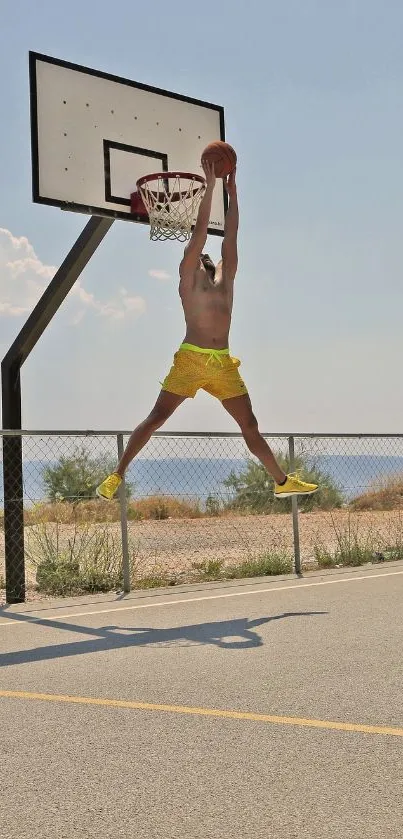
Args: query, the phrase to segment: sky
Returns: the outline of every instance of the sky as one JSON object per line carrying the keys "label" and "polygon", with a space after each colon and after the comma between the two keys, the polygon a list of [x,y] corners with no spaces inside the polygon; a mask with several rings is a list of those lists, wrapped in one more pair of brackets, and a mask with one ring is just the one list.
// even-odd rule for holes
{"label": "sky", "polygon": [[[237,149],[240,214],[239,260],[230,348],[238,358],[262,432],[400,432],[403,407],[401,364],[403,344],[402,316],[403,122],[403,5],[397,0],[292,0],[224,0],[199,4],[175,0],[145,4],[128,2],[36,0],[2,0],[0,44],[0,355],[4,356],[39,297],[85,225],[87,217],[32,203],[29,108],[28,51],[32,50],[225,106],[227,140]],[[178,293],[178,266],[183,248],[177,243],[150,243],[146,227],[116,221],[21,370],[23,429],[130,430],[149,413],[185,331]],[[187,400],[165,426],[171,431],[238,431],[219,403],[201,392],[194,400]],[[218,259],[221,240],[212,236],[207,250]]]}

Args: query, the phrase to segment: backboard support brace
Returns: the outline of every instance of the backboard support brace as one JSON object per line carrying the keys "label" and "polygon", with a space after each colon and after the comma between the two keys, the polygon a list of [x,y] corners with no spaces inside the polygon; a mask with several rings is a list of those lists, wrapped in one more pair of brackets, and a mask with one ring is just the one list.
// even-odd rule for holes
{"label": "backboard support brace", "polygon": [[[3,360],[1,365],[3,429],[19,431],[22,427],[21,392],[21,367],[40,338],[114,222],[113,218],[97,217],[93,216],[88,222],[25,323]],[[4,519],[6,594],[6,600],[9,604],[25,602],[25,574],[22,436],[17,434],[12,436],[3,436]]]}

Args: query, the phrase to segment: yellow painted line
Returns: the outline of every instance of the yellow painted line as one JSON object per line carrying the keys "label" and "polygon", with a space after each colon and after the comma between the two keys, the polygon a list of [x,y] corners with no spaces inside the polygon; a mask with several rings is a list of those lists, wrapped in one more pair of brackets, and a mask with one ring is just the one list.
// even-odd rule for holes
{"label": "yellow painted line", "polygon": [[[163,602],[142,604],[136,603],[122,607],[80,612],[71,612],[66,614],[38,617],[32,617],[28,612],[20,612],[21,618],[17,620],[8,619],[0,622],[0,628],[17,624],[21,626],[48,621],[53,621],[128,611],[164,607],[199,602],[272,593],[287,591],[294,591],[314,587],[361,582],[369,580],[403,575],[403,570],[398,571],[351,577],[339,579],[307,583],[301,583],[297,581],[291,585],[261,588],[254,590],[244,590],[221,594],[169,600]],[[55,611],[62,607],[54,607]]]}
{"label": "yellow painted line", "polygon": [[384,726],[365,725],[313,719],[262,714],[256,713],[165,704],[149,703],[110,699],[49,694],[19,691],[10,691],[0,690],[0,697],[20,699],[97,706],[170,713],[248,721],[300,727],[304,727],[378,735],[403,737],[403,728]]}

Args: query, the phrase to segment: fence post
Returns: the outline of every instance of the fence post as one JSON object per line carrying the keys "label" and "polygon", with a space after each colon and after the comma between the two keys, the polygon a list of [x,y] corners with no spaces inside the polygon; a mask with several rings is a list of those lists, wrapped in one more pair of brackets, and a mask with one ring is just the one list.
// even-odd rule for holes
{"label": "fence post", "polygon": [[[120,507],[121,529],[122,552],[123,584],[124,593],[129,593],[131,589],[129,552],[128,541],[127,512],[127,503],[125,479],[123,476],[118,492]],[[119,433],[117,437],[118,458],[121,458],[124,450],[123,439],[123,434]]]}
{"label": "fence post", "polygon": [[3,435],[3,474],[4,496],[4,537],[5,559],[6,597],[7,604],[12,604],[25,602],[26,593],[25,588],[25,559],[24,536],[24,508],[22,434],[16,432],[15,436]]}
{"label": "fence post", "polygon": [[[293,537],[294,543],[294,555],[295,573],[301,576],[301,565],[300,550],[299,529],[298,502],[298,497],[293,496],[291,500],[292,502]],[[289,447],[289,452],[290,472],[293,472],[295,467],[295,444],[294,437],[290,436],[288,439]]]}

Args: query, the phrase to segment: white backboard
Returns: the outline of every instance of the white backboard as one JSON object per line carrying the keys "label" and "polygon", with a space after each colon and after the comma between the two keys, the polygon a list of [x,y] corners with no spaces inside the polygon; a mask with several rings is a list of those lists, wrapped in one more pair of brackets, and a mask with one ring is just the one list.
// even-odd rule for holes
{"label": "white backboard", "polygon": [[[148,173],[173,170],[203,174],[200,161],[202,151],[212,140],[225,139],[224,109],[218,106],[31,52],[30,57],[31,133],[33,186],[33,200],[70,210],[140,222],[145,219],[130,214],[130,195],[136,188],[137,178]],[[225,191],[218,182],[214,193],[209,233],[223,235],[226,202]]]}

